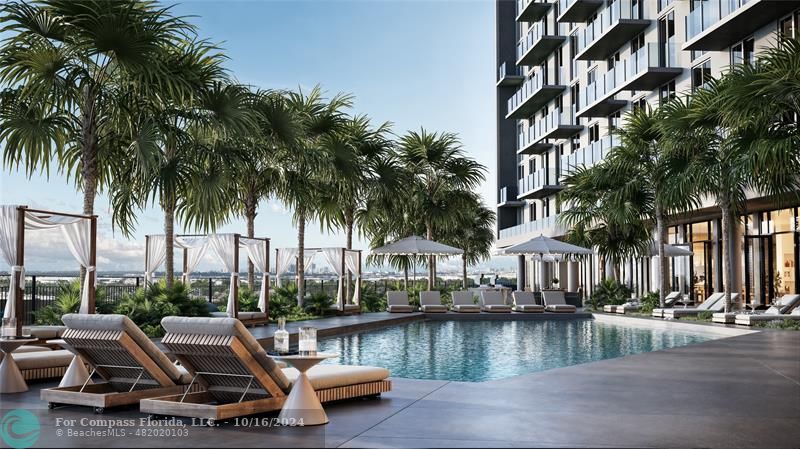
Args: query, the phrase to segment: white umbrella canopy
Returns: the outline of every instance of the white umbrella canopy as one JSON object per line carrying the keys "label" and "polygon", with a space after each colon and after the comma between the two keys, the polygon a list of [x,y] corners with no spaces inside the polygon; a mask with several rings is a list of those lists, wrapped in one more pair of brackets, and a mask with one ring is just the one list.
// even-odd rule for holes
{"label": "white umbrella canopy", "polygon": [[370,250],[372,254],[393,255],[413,255],[436,256],[450,256],[463,254],[464,250],[425,239],[419,236],[411,236],[396,241],[381,247]]}
{"label": "white umbrella canopy", "polygon": [[[673,257],[690,256],[694,253],[689,249],[684,247],[668,244],[664,244],[664,250],[666,257]],[[649,256],[658,256],[658,248],[656,242],[652,242],[649,249]]]}
{"label": "white umbrella canopy", "polygon": [[503,253],[510,255],[526,255],[531,254],[540,256],[547,260],[545,256],[564,255],[581,255],[592,254],[592,250],[540,235],[528,241],[506,248]]}

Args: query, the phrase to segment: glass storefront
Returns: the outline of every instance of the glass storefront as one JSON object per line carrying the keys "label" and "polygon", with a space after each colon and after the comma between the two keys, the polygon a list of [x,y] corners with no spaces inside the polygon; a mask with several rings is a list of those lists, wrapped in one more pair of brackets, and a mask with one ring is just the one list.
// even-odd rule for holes
{"label": "glass storefront", "polygon": [[800,276],[800,230],[798,208],[789,208],[755,214],[752,219],[757,221],[751,224],[748,216],[748,233],[745,237],[744,258],[744,284],[745,297],[748,304],[766,305],[784,294],[800,293],[800,286],[797,281]]}

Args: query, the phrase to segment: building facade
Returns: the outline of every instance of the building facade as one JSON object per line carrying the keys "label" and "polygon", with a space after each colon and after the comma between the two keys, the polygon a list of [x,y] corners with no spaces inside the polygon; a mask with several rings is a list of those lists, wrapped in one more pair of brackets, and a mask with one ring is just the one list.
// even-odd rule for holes
{"label": "building facade", "polygon": [[[752,62],[760,51],[776,42],[778,33],[794,34],[800,25],[800,0],[496,0],[497,69],[497,178],[498,248],[502,248],[542,235],[560,238],[566,232],[558,220],[560,210],[556,200],[563,176],[574,166],[591,166],[602,160],[615,143],[614,128],[621,125],[627,111],[647,105],[654,107],[676,95],[702,88],[709,78],[722,75],[732,64]],[[788,207],[753,194],[749,198],[746,213],[732,231],[735,248],[730,257],[736,272],[731,284],[749,304],[767,304],[784,293],[800,293],[800,219],[797,204]],[[722,274],[719,211],[710,200],[703,207],[671,222],[668,243],[686,246],[695,254],[670,260],[672,290],[680,290],[700,302],[712,292],[722,290]],[[520,257],[518,273],[519,287],[531,289],[550,286],[553,278],[562,279],[560,286],[588,293],[600,279],[601,268],[596,257],[584,263],[544,263]],[[620,269],[621,277],[639,293],[655,290],[653,258],[626,262]]]}

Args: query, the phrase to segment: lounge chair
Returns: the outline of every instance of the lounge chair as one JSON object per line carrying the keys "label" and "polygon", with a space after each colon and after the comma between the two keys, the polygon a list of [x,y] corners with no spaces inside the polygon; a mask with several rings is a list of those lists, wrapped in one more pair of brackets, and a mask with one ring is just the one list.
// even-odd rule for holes
{"label": "lounge chair", "polygon": [[453,303],[452,307],[452,311],[462,313],[480,313],[481,307],[475,303],[473,293],[469,291],[454,291],[452,294]]}
{"label": "lounge chair", "polygon": [[636,300],[632,300],[621,305],[616,306],[614,313],[619,314],[626,314],[626,313],[639,311],[641,308],[641,304]]}
{"label": "lounge chair", "polygon": [[[180,416],[210,420],[209,425],[213,425],[213,421],[282,409],[293,382],[300,374],[292,368],[281,369],[266,353],[255,338],[235,319],[221,319],[174,317],[166,317],[161,322],[167,333],[161,342],[190,373],[191,383],[202,385],[202,391],[146,399],[141,401],[140,412],[157,415]],[[321,402],[333,401],[368,396],[377,396],[391,389],[388,369],[359,366],[315,366],[306,373]]]}
{"label": "lounge chair", "polygon": [[683,296],[680,292],[676,291],[671,291],[665,298],[665,308],[654,308],[651,314],[654,317],[662,318],[664,310],[668,308],[672,308],[674,306],[679,302],[683,301]]}
{"label": "lounge chair", "polygon": [[246,326],[252,326],[259,325],[268,324],[269,320],[267,314],[259,311],[253,312],[238,312],[238,319]]}
{"label": "lounge chair", "polygon": [[412,306],[409,304],[407,291],[402,290],[400,291],[391,291],[387,292],[387,308],[388,312],[393,313],[409,313],[414,311]]}
{"label": "lounge chair", "polygon": [[514,291],[512,295],[514,300],[514,305],[513,310],[517,312],[530,313],[543,313],[545,309],[544,305],[537,304],[533,292],[519,291]]}
{"label": "lounge chair", "polygon": [[[92,375],[97,372],[106,382],[75,386],[41,389],[41,398],[49,403],[51,408],[59,404],[93,406],[96,413],[102,413],[106,408],[134,404],[145,398],[184,393],[192,377],[179,370],[167,357],[126,315],[67,314],[61,318],[67,328],[62,337],[92,368]],[[71,360],[72,354],[68,351],[64,351],[67,358]]]}
{"label": "lounge chair", "polygon": [[[679,318],[683,317],[696,316],[702,312],[706,311],[715,312],[720,312],[724,310],[725,299],[724,298],[724,293],[715,293],[710,296],[701,304],[697,307],[689,308],[679,308],[665,309],[663,317],[669,319]],[[736,293],[731,294],[731,301],[733,302],[737,300],[739,295]]]}
{"label": "lounge chair", "polygon": [[510,313],[512,310],[511,306],[506,305],[501,291],[494,290],[481,291],[481,301],[482,303],[481,310],[486,312],[497,313]]}
{"label": "lounge chair", "polygon": [[440,295],[440,291],[420,291],[420,311],[427,313],[446,313],[448,308],[441,303]]}
{"label": "lounge chair", "polygon": [[574,313],[578,310],[574,305],[570,305],[565,302],[565,296],[563,291],[543,291],[542,293],[546,311],[560,313]]}
{"label": "lounge chair", "polygon": [[768,309],[764,313],[756,314],[737,314],[735,317],[735,324],[750,326],[760,322],[766,322],[785,319],[800,319],[800,295],[794,294],[789,295],[785,295]]}

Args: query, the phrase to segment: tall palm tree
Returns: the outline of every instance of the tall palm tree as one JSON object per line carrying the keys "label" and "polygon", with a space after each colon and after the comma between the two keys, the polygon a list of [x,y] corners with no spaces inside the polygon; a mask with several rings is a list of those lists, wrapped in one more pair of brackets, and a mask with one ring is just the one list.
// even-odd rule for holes
{"label": "tall palm tree", "polygon": [[[430,133],[422,128],[419,132],[411,131],[401,137],[399,143],[399,157],[413,176],[413,181],[408,187],[412,200],[419,208],[419,217],[423,220],[427,239],[439,238],[437,231],[442,230],[457,217],[457,211],[451,206],[454,198],[453,194],[473,190],[484,180],[486,169],[481,164],[466,156],[456,135],[451,133]],[[428,290],[433,289],[435,282],[435,258],[431,255],[428,259]]]}
{"label": "tall palm tree", "polygon": [[47,170],[50,159],[59,160],[59,167],[75,180],[83,194],[83,214],[93,214],[97,191],[112,184],[113,165],[124,158],[117,131],[130,126],[125,119],[129,98],[123,91],[134,91],[145,96],[160,94],[185,95],[190,89],[179,68],[169,65],[174,61],[166,56],[182,43],[194,39],[194,28],[155,2],[131,0],[93,0],[77,2],[68,0],[43,0],[35,3],[12,1],[0,6],[0,22],[10,36],[4,40],[0,54],[0,84],[9,88],[5,91],[0,138],[5,144],[4,161],[8,164],[25,164],[28,175],[40,169]]}
{"label": "tall palm tree", "polygon": [[461,210],[461,216],[456,220],[456,225],[447,230],[446,237],[442,240],[446,243],[463,249],[462,260],[462,286],[465,290],[468,286],[467,271],[468,265],[476,264],[491,257],[491,249],[494,242],[494,225],[496,218],[495,212],[485,207],[477,194],[471,193],[472,199],[467,202],[472,202]]}
{"label": "tall palm tree", "polygon": [[293,209],[293,219],[298,228],[298,258],[297,263],[298,305],[303,306],[305,292],[304,285],[305,226],[319,212],[320,195],[331,170],[333,158],[331,140],[323,141],[327,138],[331,139],[340,130],[347,118],[344,110],[352,105],[352,96],[339,94],[329,99],[324,98],[322,90],[317,86],[307,94],[300,90],[288,94],[288,104],[296,114],[301,127],[300,138],[296,140],[295,144],[286,148],[280,160],[283,170],[278,196],[284,203]]}

